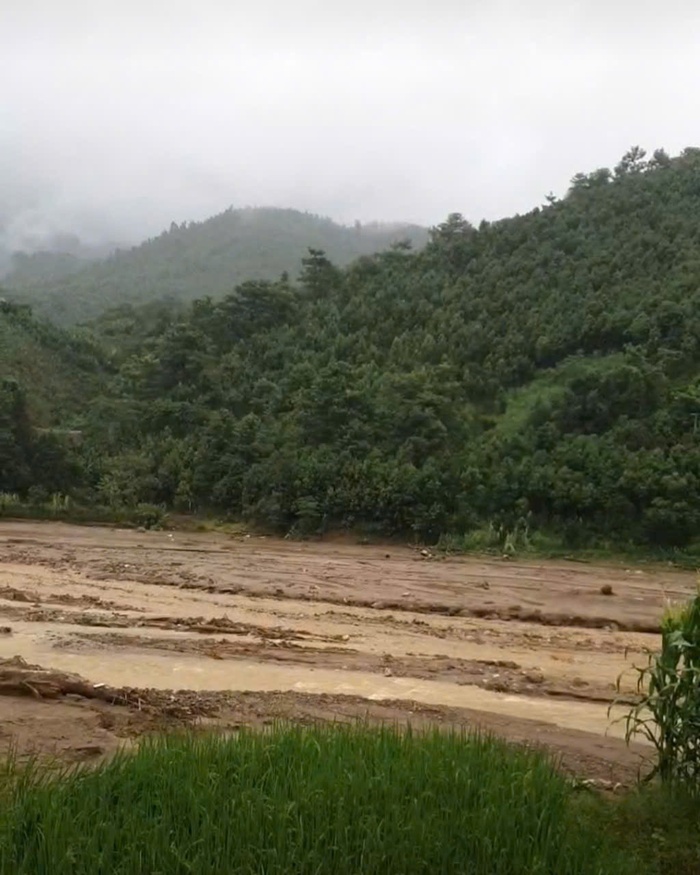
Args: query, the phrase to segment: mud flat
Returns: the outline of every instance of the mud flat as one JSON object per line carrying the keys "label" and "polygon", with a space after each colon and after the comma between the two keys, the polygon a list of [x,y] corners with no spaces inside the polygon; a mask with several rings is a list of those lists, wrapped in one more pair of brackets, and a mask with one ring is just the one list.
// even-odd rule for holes
{"label": "mud flat", "polygon": [[[276,720],[388,720],[423,725],[477,725],[519,742],[548,745],[562,757],[565,767],[588,776],[623,783],[633,780],[645,748],[626,748],[619,725],[610,725],[608,714],[618,676],[657,643],[659,619],[665,598],[679,599],[695,591],[695,575],[668,569],[610,567],[566,562],[529,562],[437,557],[408,547],[363,546],[349,542],[296,543],[266,538],[171,532],[141,532],[48,523],[0,522],[0,656],[87,679],[99,689],[126,690],[128,695],[97,699],[69,692],[49,697],[27,687],[8,685],[0,697],[0,747],[55,752],[72,759],[103,756],[131,737],[166,725],[193,723],[232,728]],[[630,700],[634,692],[632,675],[621,684]]]}

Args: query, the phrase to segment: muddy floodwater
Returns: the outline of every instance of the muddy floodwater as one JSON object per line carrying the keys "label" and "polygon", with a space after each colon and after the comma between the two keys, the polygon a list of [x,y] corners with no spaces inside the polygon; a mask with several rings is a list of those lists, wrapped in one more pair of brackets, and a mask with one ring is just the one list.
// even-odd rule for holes
{"label": "muddy floodwater", "polygon": [[[621,740],[623,729],[608,714],[622,672],[621,695],[633,696],[635,677],[624,670],[643,661],[643,649],[658,644],[658,624],[665,600],[683,598],[695,590],[695,575],[662,568],[442,557],[407,546],[364,546],[345,540],[306,543],[208,533],[140,532],[47,523],[1,522],[0,537],[0,658],[20,656],[29,663],[80,675],[95,684],[151,690],[159,701],[211,701],[210,720],[239,725],[269,719],[349,719],[354,715],[383,719],[479,725],[517,740],[548,744],[585,770],[630,772],[633,754]],[[0,696],[0,741],[45,739],[59,750],[109,750],[116,738],[139,734],[137,717],[76,701],[42,702]]]}

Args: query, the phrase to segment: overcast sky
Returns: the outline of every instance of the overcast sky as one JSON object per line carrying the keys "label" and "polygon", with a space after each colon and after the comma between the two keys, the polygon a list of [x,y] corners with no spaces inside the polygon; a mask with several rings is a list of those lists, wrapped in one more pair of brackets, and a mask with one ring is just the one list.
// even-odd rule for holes
{"label": "overcast sky", "polygon": [[434,225],[456,210],[476,222],[532,209],[551,190],[562,195],[573,173],[614,165],[630,145],[663,146],[671,153],[700,142],[700,4],[695,0],[579,0],[166,0],[0,0],[0,219],[15,242],[32,229],[57,228],[128,240],[154,234],[174,220],[202,219],[231,205],[290,205],[343,220],[407,220]]}

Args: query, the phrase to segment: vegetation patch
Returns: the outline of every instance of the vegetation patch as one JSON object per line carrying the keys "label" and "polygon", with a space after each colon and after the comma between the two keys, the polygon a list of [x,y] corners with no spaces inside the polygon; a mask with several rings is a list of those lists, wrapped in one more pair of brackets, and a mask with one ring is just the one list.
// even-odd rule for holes
{"label": "vegetation patch", "polygon": [[[344,229],[345,257],[335,257],[329,244],[338,228],[285,211],[231,213],[194,226],[174,227],[160,238],[64,278],[96,321],[71,332],[44,325],[15,302],[0,305],[0,489],[37,505],[31,494],[67,494],[77,505],[116,508],[162,506],[169,512],[226,518],[302,539],[338,529],[432,543],[457,536],[467,549],[498,549],[503,553],[603,550],[697,556],[700,527],[700,303],[697,254],[700,235],[700,149],[687,148],[676,157],[634,149],[613,169],[575,175],[566,197],[510,219],[473,226],[457,213],[430,231],[427,245],[413,249],[389,228],[382,244],[366,229]],[[264,251],[300,259],[299,273],[257,271],[260,234],[277,227]],[[64,294],[58,286],[43,289],[57,307]]]}
{"label": "vegetation patch", "polygon": [[168,737],[143,743],[136,753],[120,755],[98,768],[63,771],[10,766],[4,776],[0,817],[0,872],[11,874],[44,872],[69,875],[167,873],[226,873],[339,873],[447,873],[481,875],[605,875],[627,871],[597,831],[575,823],[573,790],[542,754],[509,747],[490,738],[437,732],[422,734],[362,726],[301,728],[278,726],[264,733],[244,731],[233,737],[204,736]]}
{"label": "vegetation patch", "polygon": [[626,717],[626,734],[628,741],[641,734],[656,750],[656,766],[647,779],[658,776],[664,784],[680,785],[687,792],[700,794],[700,593],[684,604],[668,606],[661,623],[661,650],[647,652],[647,665],[637,668],[639,701]]}

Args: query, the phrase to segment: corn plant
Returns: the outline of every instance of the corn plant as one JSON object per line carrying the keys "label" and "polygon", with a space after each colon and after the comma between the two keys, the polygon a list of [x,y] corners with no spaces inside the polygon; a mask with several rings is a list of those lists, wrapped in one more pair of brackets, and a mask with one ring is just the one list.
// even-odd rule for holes
{"label": "corn plant", "polygon": [[9,510],[21,504],[19,495],[12,493],[0,492],[0,512]]}
{"label": "corn plant", "polygon": [[70,497],[68,495],[64,495],[60,493],[55,493],[51,495],[50,504],[50,508],[53,512],[58,513],[69,510],[72,504]]}
{"label": "corn plant", "polygon": [[662,620],[660,652],[647,650],[647,664],[643,667],[635,667],[639,700],[625,717],[627,743],[638,735],[647,739],[655,748],[656,764],[645,780],[658,776],[665,783],[683,783],[693,789],[700,789],[700,592],[686,604],[667,607]]}

